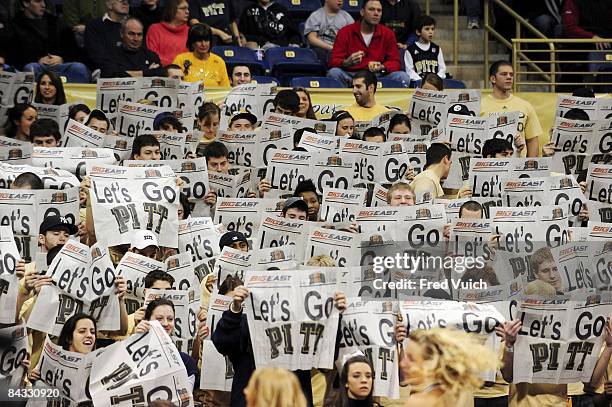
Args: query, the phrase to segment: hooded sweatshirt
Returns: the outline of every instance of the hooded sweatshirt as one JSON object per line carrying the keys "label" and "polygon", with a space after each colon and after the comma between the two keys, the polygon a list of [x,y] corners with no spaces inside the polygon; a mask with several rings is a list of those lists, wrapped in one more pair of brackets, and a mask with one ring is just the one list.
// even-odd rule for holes
{"label": "hooded sweatshirt", "polygon": [[160,58],[163,67],[171,63],[177,55],[187,51],[187,39],[189,28],[187,24],[179,26],[172,26],[165,22],[152,24],[147,32],[146,39],[147,48],[157,54]]}

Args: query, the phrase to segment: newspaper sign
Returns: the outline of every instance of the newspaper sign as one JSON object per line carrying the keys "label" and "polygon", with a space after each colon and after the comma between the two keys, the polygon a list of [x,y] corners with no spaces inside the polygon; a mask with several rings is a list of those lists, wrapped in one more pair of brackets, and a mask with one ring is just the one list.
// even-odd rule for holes
{"label": "newspaper sign", "polygon": [[116,163],[114,152],[112,150],[103,148],[71,147],[56,147],[50,148],[34,147],[32,158],[33,165],[43,167],[48,167],[65,170],[76,175],[80,181],[86,174],[86,170],[88,163],[103,164],[111,165]]}
{"label": "newspaper sign", "polygon": [[116,271],[116,275],[122,275],[126,281],[127,288],[124,299],[128,313],[129,314],[134,312],[143,305],[144,291],[144,279],[151,271],[158,270],[165,270],[166,266],[162,263],[139,254],[128,251],[124,255],[117,266]]}
{"label": "newspaper sign", "polygon": [[233,298],[216,293],[212,293],[210,297],[209,307],[207,313],[206,324],[209,330],[209,335],[202,342],[202,370],[200,376],[200,388],[206,390],[231,391],[234,373],[232,365],[229,359],[218,352],[212,342],[211,337],[215,330],[217,323],[221,319],[223,312],[227,311]]}
{"label": "newspaper sign", "polygon": [[0,188],[9,189],[14,179],[21,174],[25,172],[31,172],[39,176],[43,182],[45,188],[54,189],[62,189],[74,187],[78,187],[80,183],[76,176],[67,171],[57,169],[36,167],[29,165],[14,165],[0,162]]}
{"label": "newspaper sign", "polygon": [[274,271],[253,271],[248,274],[245,285],[250,291],[250,299],[245,306],[256,367],[276,366],[291,370],[318,368],[332,369],[334,359],[334,352],[339,316],[338,310],[333,305],[336,290],[335,269],[316,269],[314,270]]}
{"label": "newspaper sign", "polygon": [[265,113],[273,110],[273,101],[276,91],[277,84],[251,84],[239,85],[233,88],[227,95],[224,101],[225,105],[220,122],[220,129],[227,129],[231,117],[240,112],[248,112],[253,114],[259,119],[263,118]]}
{"label": "newspaper sign", "polygon": [[411,134],[418,136],[429,134],[433,127],[442,127],[445,122],[448,109],[448,105],[450,98],[449,94],[442,91],[433,91],[421,89],[416,89],[411,100],[408,110],[411,118]]}
{"label": "newspaper sign", "polygon": [[[11,339],[10,345],[0,347],[0,359],[3,362],[0,366],[0,381],[9,378],[15,374],[19,373],[22,369],[21,364],[23,361],[28,359],[28,333],[24,324],[20,324],[1,328],[0,329],[0,337]],[[14,323],[14,319],[11,323]]]}
{"label": "newspaper sign", "polygon": [[152,321],[148,332],[144,334],[137,334],[107,347],[104,353],[104,358],[97,358],[92,365],[90,384],[90,393],[95,405],[111,405],[121,407],[125,407],[144,404],[157,399],[170,401],[176,405],[193,407],[192,391],[182,359],[171,339],[157,321]]}
{"label": "newspaper sign", "polygon": [[[340,331],[342,335],[340,339],[338,361],[342,361],[345,355],[349,355],[359,350],[368,358],[374,367],[373,376],[373,385],[374,389],[373,396],[387,397],[393,399],[399,399],[399,371],[398,366],[399,358],[394,335],[396,321],[397,303],[389,301],[362,301],[358,298],[349,298],[347,302],[347,308],[344,312],[340,324]],[[337,366],[338,371],[342,371],[342,366]]]}
{"label": "newspaper sign", "polygon": [[257,249],[254,254],[254,258],[252,268],[256,270],[284,270],[297,269],[298,267],[295,256],[295,246],[291,245],[286,245],[284,246],[260,249]]}
{"label": "newspaper sign", "polygon": [[321,219],[328,222],[351,222],[355,220],[355,211],[359,208],[365,205],[367,190],[358,188],[348,190],[335,188],[323,187],[322,202],[320,209]]}
{"label": "newspaper sign", "polygon": [[121,162],[130,158],[132,150],[133,138],[125,136],[106,135],[103,145],[104,148],[108,148],[114,151],[115,159],[117,162]]}
{"label": "newspaper sign", "polygon": [[159,246],[170,247],[177,247],[178,209],[179,196],[174,173],[168,166],[153,168],[130,168],[106,165],[90,165],[87,170],[91,180],[91,191],[90,196],[97,235],[107,246],[111,246],[131,243],[134,232],[138,230],[149,230],[156,234]]}
{"label": "newspaper sign", "polygon": [[166,112],[175,113],[175,109],[142,104],[124,101],[118,102],[118,113],[115,128],[120,135],[134,138],[141,134],[149,133],[154,130],[153,123],[155,118],[159,113]]}
{"label": "newspaper sign", "polygon": [[245,198],[248,194],[251,181],[251,169],[241,169],[236,175],[228,174],[212,171],[208,172],[209,187],[216,192],[217,197]]}
{"label": "newspaper sign", "polygon": [[245,275],[245,270],[250,268],[252,261],[253,253],[249,253],[238,250],[228,246],[224,246],[216,260],[214,268],[214,273],[217,279],[218,286],[219,288],[229,275],[237,277],[242,281],[244,281]]}
{"label": "newspaper sign", "polygon": [[139,86],[139,78],[112,78],[110,79],[99,79],[96,88],[96,108],[102,110],[107,116],[111,120],[116,118],[119,110],[119,105],[120,101],[131,102],[134,98],[135,89]]}
{"label": "newspaper sign", "polygon": [[325,188],[338,188],[346,190],[352,189],[354,173],[354,162],[353,158],[344,154],[333,154],[335,155],[320,154],[315,163],[313,169],[312,178],[317,189],[317,193],[322,194]]}
{"label": "newspaper sign", "polygon": [[564,117],[569,110],[574,109],[579,109],[586,113],[590,120],[600,120],[606,118],[605,111],[606,99],[598,99],[587,97],[582,97],[562,95],[560,93],[557,98],[555,117]]}
{"label": "newspaper sign", "polygon": [[37,119],[48,118],[56,122],[58,125],[61,134],[66,128],[66,124],[69,120],[69,111],[72,105],[67,103],[60,105],[51,105],[39,103],[31,103],[36,108],[37,112]]}
{"label": "newspaper sign", "polygon": [[304,252],[306,237],[306,222],[294,219],[288,219],[271,215],[262,217],[261,223],[259,229],[258,241],[260,249],[288,245],[296,245],[296,259],[304,259]]}
{"label": "newspaper sign", "polygon": [[218,198],[216,204],[214,224],[223,224],[228,231],[238,231],[243,233],[247,239],[255,238],[259,232],[259,226],[261,218],[263,202],[259,199],[245,198]]}
{"label": "newspaper sign", "polygon": [[0,74],[0,105],[4,106],[11,107],[21,103],[30,103],[33,99],[34,93],[34,89],[36,85],[35,77],[32,72],[22,72],[14,73],[3,71]]}
{"label": "newspaper sign", "polygon": [[298,147],[304,148],[307,151],[313,153],[325,153],[330,154],[336,151],[336,148],[338,144],[338,140],[337,136],[329,136],[315,133],[308,131],[304,131],[300,140]]}
{"label": "newspaper sign", "polygon": [[587,204],[591,220],[599,222],[612,223],[612,165],[598,164],[589,164],[586,182],[587,186],[585,195],[588,201]]}
{"label": "newspaper sign", "polygon": [[219,241],[222,234],[217,227],[213,224],[211,218],[191,218],[179,221],[178,233],[179,253],[190,253],[195,275],[196,275],[200,281],[211,271],[208,264],[209,260],[220,253],[219,245]]}
{"label": "newspaper sign", "polygon": [[317,227],[311,229],[307,237],[304,263],[314,256],[325,255],[330,256],[336,263],[337,267],[354,266],[359,265],[359,234]]}
{"label": "newspaper sign", "polygon": [[36,191],[18,190],[0,190],[0,224],[11,226],[17,248],[21,257],[27,262],[31,262],[37,250],[38,243],[37,239],[38,235],[38,225],[36,223]]}
{"label": "newspaper sign", "polygon": [[[0,324],[15,324],[15,312],[17,301],[19,283],[19,279],[16,274],[17,265],[21,257],[14,240],[12,228],[8,225],[2,225],[0,228]],[[0,378],[4,375],[0,366]]]}
{"label": "newspaper sign", "polygon": [[472,187],[472,195],[475,197],[501,197],[503,184],[506,178],[512,180],[520,178],[541,177],[550,176],[550,158],[480,158],[472,157],[469,162],[469,180]]}
{"label": "newspaper sign", "polygon": [[287,191],[293,191],[299,182],[312,178],[313,168],[313,154],[306,152],[279,150],[270,150],[270,157],[266,175],[270,182],[272,190]]}
{"label": "newspaper sign", "polygon": [[3,143],[0,147],[0,162],[4,162],[8,164],[16,165],[23,164],[32,164],[33,146],[31,143],[22,142],[24,143],[14,142],[9,145]]}
{"label": "newspaper sign", "polygon": [[383,143],[378,143],[347,139],[344,138],[340,140],[340,152],[352,158],[354,162],[354,178],[365,181],[374,182],[376,176],[375,171],[375,167],[383,150]]}
{"label": "newspaper sign", "polygon": [[483,220],[463,219],[454,219],[451,223],[450,229],[449,250],[456,256],[469,257],[473,258],[482,257],[486,260],[490,260],[493,256],[492,251],[490,246],[495,244],[491,242],[492,234],[492,230],[490,221]]}
{"label": "newspaper sign", "polygon": [[42,288],[34,305],[30,317],[27,322],[28,328],[58,336],[67,320],[74,314],[84,312],[92,316],[97,322],[98,330],[119,330],[119,300],[115,292],[115,273],[108,252],[95,245],[91,248],[74,240],[70,240],[65,244],[49,266],[46,275],[52,278],[52,284]]}
{"label": "newspaper sign", "polygon": [[312,119],[300,118],[281,114],[273,112],[268,112],[263,116],[262,123],[262,127],[269,128],[287,126],[287,125],[291,127],[291,133],[295,133],[297,130],[305,128],[311,128],[321,135],[334,137],[336,133],[336,129],[337,123],[333,121],[321,121]]}
{"label": "newspaper sign", "polygon": [[75,120],[69,119],[67,127],[62,139],[62,147],[92,147],[99,148],[104,146],[106,135],[94,130]]}
{"label": "newspaper sign", "polygon": [[145,99],[150,101],[156,106],[170,108],[178,108],[178,86],[180,82],[179,80],[165,77],[143,77],[138,79],[138,85],[134,92],[134,100],[138,100]]}
{"label": "newspaper sign", "polygon": [[574,120],[566,119],[562,117],[557,117],[554,124],[553,130],[552,141],[557,152],[587,154],[592,152],[596,143],[599,129],[598,122],[592,121]]}
{"label": "newspaper sign", "polygon": [[[172,301],[174,306],[175,316],[174,329],[171,337],[186,340],[192,340],[196,334],[197,330],[197,315],[200,305],[200,300],[195,295],[195,291],[200,289],[195,287],[187,290],[161,289],[156,289],[150,288],[146,290],[144,302],[145,307],[152,301],[156,299],[163,298]],[[186,349],[192,348],[191,346],[187,346]]]}
{"label": "newspaper sign", "polygon": [[610,304],[600,305],[596,303],[569,301],[544,302],[546,301],[533,301],[519,303],[517,318],[523,321],[515,345],[513,378],[515,382],[540,383],[573,383],[589,381],[600,353],[606,320],[612,310]]}
{"label": "newspaper sign", "polygon": [[228,159],[230,164],[248,167],[253,167],[260,166],[263,162],[258,162],[259,152],[259,147],[260,133],[252,132],[236,132],[224,131],[218,133],[218,140],[224,144],[228,150]]}

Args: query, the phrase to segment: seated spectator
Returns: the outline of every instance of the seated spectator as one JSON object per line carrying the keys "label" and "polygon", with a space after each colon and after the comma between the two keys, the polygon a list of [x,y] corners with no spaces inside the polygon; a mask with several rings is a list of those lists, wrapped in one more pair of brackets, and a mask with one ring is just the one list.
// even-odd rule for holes
{"label": "seated spectator", "polygon": [[417,175],[414,179],[411,185],[415,193],[431,192],[434,197],[442,197],[444,194],[441,184],[447,177],[450,171],[451,163],[451,150],[447,145],[440,143],[432,143],[426,153],[426,163],[424,167],[425,170]]}
{"label": "seated spectator", "polygon": [[159,3],[159,0],[141,0],[140,5],[132,10],[130,14],[134,17],[138,19],[142,23],[144,31],[144,35],[146,35],[150,26],[154,24],[159,23],[162,19],[162,14],[163,10]]}
{"label": "seated spectator", "polygon": [[387,202],[389,206],[414,206],[416,200],[414,191],[412,187],[407,183],[402,181],[398,181],[389,188],[387,192]]}
{"label": "seated spectator", "polygon": [[21,141],[31,141],[30,134],[30,129],[32,124],[37,118],[37,112],[36,108],[29,104],[25,103],[20,103],[9,109],[7,121],[4,134],[8,137]]}
{"label": "seated spectator", "polygon": [[337,121],[336,132],[336,136],[343,137],[352,137],[354,133],[355,121],[351,114],[344,110],[340,110],[333,113],[330,119],[332,121]]}
{"label": "seated spectator", "polygon": [[231,68],[230,79],[231,87],[235,87],[242,84],[247,84],[251,82],[251,70],[249,66],[245,65],[235,65]]}
{"label": "seated spectator", "polygon": [[407,115],[399,113],[401,114],[397,114],[391,118],[389,125],[388,133],[399,134],[410,134],[411,128],[411,124],[410,120]]}
{"label": "seated spectator", "polygon": [[143,134],[136,137],[133,142],[132,149],[132,160],[161,160],[160,144],[156,137],[150,134]]}
{"label": "seated spectator", "polygon": [[483,158],[511,158],[514,152],[513,148],[511,143],[504,139],[498,138],[494,138],[485,141],[482,150],[482,154]]}
{"label": "seated spectator", "polygon": [[37,81],[35,101],[37,103],[52,105],[61,105],[66,103],[66,98],[61,78],[53,72],[43,72]]}
{"label": "seated spectator", "polygon": [[169,64],[171,64],[175,57],[179,54],[187,51],[187,40],[189,29],[188,23],[189,15],[189,7],[186,0],[168,0],[165,5],[162,17],[162,22],[151,25],[147,33],[146,44],[148,49],[156,53],[160,58],[163,67]]}
{"label": "seated spectator", "polygon": [[62,13],[65,26],[72,32],[77,46],[82,49],[85,45],[84,35],[85,37],[86,26],[91,20],[101,18],[107,11],[107,1],[102,1],[64,0],[62,6]]}
{"label": "seated spectator", "polygon": [[481,204],[473,200],[469,200],[461,205],[458,215],[459,219],[483,219],[483,208]]}
{"label": "seated spectator", "polygon": [[86,25],[85,36],[85,48],[89,57],[92,62],[93,67],[99,68],[113,63],[112,56],[113,51],[121,41],[121,22],[129,15],[129,0],[106,0],[107,10],[103,17],[92,20]]}
{"label": "seated spectator", "polygon": [[297,93],[293,90],[286,89],[278,92],[275,97],[273,101],[273,105],[276,113],[292,116],[297,116],[299,109],[300,103],[300,99]]}
{"label": "seated spectator", "polygon": [[241,132],[251,131],[255,129],[257,121],[257,117],[251,113],[246,112],[242,112],[235,115],[231,118],[228,127],[230,131],[234,131]]}
{"label": "seated spectator", "polygon": [[236,2],[228,0],[189,0],[190,21],[190,25],[201,23],[208,25],[211,29],[213,37],[213,43],[216,45],[232,45],[243,46],[244,42],[238,30],[237,21]]}
{"label": "seated spectator", "polygon": [[110,127],[110,121],[102,110],[94,109],[89,115],[85,121],[85,125],[90,128],[103,134],[107,134]]}
{"label": "seated spectator", "polygon": [[54,120],[46,118],[41,118],[32,123],[30,130],[30,137],[34,146],[47,148],[58,147],[60,146],[61,133],[60,133],[58,125]]}
{"label": "seated spectator", "polygon": [[316,190],[316,187],[312,179],[308,179],[303,181],[299,182],[295,189],[293,196],[302,199],[307,205],[307,220],[316,222],[319,221],[320,197]]}
{"label": "seated spectator", "polygon": [[362,71],[357,73],[352,77],[353,95],[355,99],[355,103],[345,108],[346,111],[357,121],[370,121],[379,114],[389,110],[384,106],[376,103],[375,95],[378,82],[374,73],[370,71]]}
{"label": "seated spectator", "polygon": [[205,87],[218,87],[229,88],[230,84],[225,63],[222,58],[211,52],[212,34],[210,27],[204,24],[197,24],[189,29],[187,44],[190,52],[178,54],[173,60],[173,64],[183,67],[185,76],[184,80],[190,82],[203,81]]}
{"label": "seated spectator", "polygon": [[156,131],[161,131],[177,133],[181,133],[183,129],[182,125],[176,115],[171,112],[162,112],[157,115],[154,120],[153,125],[153,129]]}
{"label": "seated spectator", "polygon": [[90,82],[90,76],[86,67],[80,63],[64,63],[62,56],[59,21],[56,16],[47,12],[44,0],[26,0],[21,2],[22,8],[11,21],[12,40],[15,46],[9,47],[9,60],[11,64],[26,71],[33,71],[38,77],[43,70],[55,72],[62,75],[70,75],[74,81],[85,83]]}
{"label": "seated spectator", "polygon": [[420,88],[422,89],[429,90],[440,91],[444,90],[444,83],[443,79],[436,74],[432,73],[427,73],[423,79],[422,79]]}
{"label": "seated spectator", "polygon": [[239,30],[245,37],[246,41],[246,46],[253,49],[261,48],[266,49],[277,46],[298,46],[301,42],[299,31],[288,10],[282,5],[276,2],[269,0],[258,0],[257,2],[250,5],[245,8],[239,20]]}
{"label": "seated spectator", "polygon": [[183,81],[185,76],[183,70],[180,66],[174,64],[170,64],[165,67],[165,75],[166,77]]}
{"label": "seated spectator", "polygon": [[[612,27],[610,23],[612,20],[612,9],[609,1],[605,0],[580,1],[572,0],[566,0],[563,5],[562,22],[563,20],[563,34],[569,38],[591,38],[596,39],[612,37]],[[596,43],[596,49],[601,50],[610,49],[611,45],[609,42]]]}
{"label": "seated spectator", "polygon": [[400,61],[395,36],[392,31],[383,25],[379,24],[382,12],[382,0],[364,0],[361,11],[361,21],[346,26],[339,31],[328,64],[331,69],[328,72],[327,76],[336,79],[345,86],[349,85],[355,73],[366,69],[377,75],[383,75],[391,79],[396,80],[408,85],[411,79],[405,72],[400,72]]}
{"label": "seated spectator", "polygon": [[76,121],[80,123],[84,123],[88,116],[90,115],[91,111],[87,105],[83,104],[75,104],[70,107],[68,116],[70,120],[71,119]]}
{"label": "seated spectator", "polygon": [[212,142],[216,139],[220,121],[220,116],[221,112],[219,107],[212,102],[206,102],[199,108],[197,118],[197,125],[199,130],[203,132],[200,143],[208,143]]}
{"label": "seated spectator", "polygon": [[229,153],[227,148],[222,142],[214,141],[208,144],[204,150],[204,157],[206,158],[208,171],[212,171],[217,172],[224,174],[229,174],[229,158],[228,160]]}
{"label": "seated spectator", "polygon": [[427,73],[432,73],[436,74],[443,79],[446,77],[446,68],[441,48],[432,41],[435,33],[435,21],[431,16],[423,15],[417,20],[416,33],[419,39],[407,48],[404,58],[406,70],[411,80],[417,81],[423,79]]}
{"label": "seated spectator", "polygon": [[341,9],[342,5],[342,1],[334,0],[325,0],[323,7],[311,13],[305,23],[304,31],[308,44],[316,53],[320,61],[326,63],[333,48],[333,45],[339,30],[347,25],[354,23],[354,20],[349,13]]}
{"label": "seated spectator", "polygon": [[415,32],[417,19],[421,14],[421,10],[418,4],[413,0],[384,0],[382,3],[382,12],[381,23],[394,32],[397,42],[398,48],[406,49],[407,45],[413,43],[416,39]]}
{"label": "seated spectator", "polygon": [[561,13],[563,0],[551,0],[543,2],[533,2],[528,9],[527,7],[525,16],[532,25],[547,37],[552,38],[557,38],[561,37],[563,27],[561,23]]}
{"label": "seated spectator", "polygon": [[363,141],[375,143],[382,143],[386,141],[386,137],[385,133],[382,128],[376,127],[371,127],[367,129],[366,129],[363,134]]}
{"label": "seated spectator", "polygon": [[120,35],[122,43],[114,48],[112,54],[112,63],[105,64],[101,66],[101,77],[106,77],[110,78],[119,77],[139,77],[164,76],[165,71],[160,65],[160,60],[158,55],[143,46],[143,25],[137,18],[129,17],[122,22]]}
{"label": "seated spectator", "polygon": [[299,87],[292,89],[297,93],[300,100],[299,110],[296,115],[298,117],[316,120],[317,119],[315,114],[313,108],[310,95],[308,91],[304,88]]}
{"label": "seated spectator", "polygon": [[308,405],[296,376],[292,373],[284,369],[270,367],[255,369],[244,391],[247,405],[253,407],[275,407],[282,406],[305,407]]}

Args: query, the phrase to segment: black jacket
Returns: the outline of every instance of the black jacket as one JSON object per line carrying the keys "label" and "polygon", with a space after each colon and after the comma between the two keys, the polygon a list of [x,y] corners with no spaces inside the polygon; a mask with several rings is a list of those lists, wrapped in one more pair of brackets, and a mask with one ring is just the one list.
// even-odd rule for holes
{"label": "black jacket", "polygon": [[293,20],[285,7],[277,3],[272,3],[266,10],[258,4],[249,5],[243,12],[239,22],[239,30],[245,37],[247,41],[257,42],[260,46],[268,42],[283,46],[290,44],[301,44],[301,38],[297,26]]}
{"label": "black jacket", "polygon": [[84,34],[85,48],[89,57],[93,63],[94,68],[101,68],[110,64],[114,63],[112,55],[117,45],[121,43],[120,32],[121,24],[110,20],[104,20],[100,18],[91,21],[86,25],[85,36]]}
{"label": "black jacket", "polygon": [[392,5],[386,0],[382,0],[382,11],[381,23],[392,30],[396,37],[397,42],[401,43],[405,43],[410,35],[415,32],[416,19],[422,14],[419,5],[413,0],[402,0],[393,5]]}
{"label": "black jacket", "polygon": [[[222,317],[217,324],[212,336],[213,343],[217,350],[223,355],[228,356],[233,366],[234,375],[231,392],[231,407],[243,407],[247,405],[243,391],[247,386],[249,380],[252,374],[255,370],[255,363],[250,338],[250,334],[247,321],[247,317],[243,313],[237,314],[227,310],[222,315]],[[313,406],[312,399],[311,376],[310,370],[298,370],[294,372],[298,378],[309,406]]]}
{"label": "black jacket", "polygon": [[160,5],[154,10],[150,10],[147,6],[141,5],[140,7],[130,10],[130,15],[139,19],[144,27],[144,35],[152,24],[159,23],[161,19],[163,9]]}
{"label": "black jacket", "polygon": [[[156,53],[147,49],[144,45],[139,51],[130,51],[121,46],[115,48],[112,53],[112,60],[104,62],[101,68],[101,77],[107,78],[120,77],[129,77],[128,71],[143,71],[143,76],[147,77],[154,76],[165,76],[165,72],[161,65],[159,57]],[[158,64],[160,68],[149,69],[149,66],[154,63]]]}
{"label": "black jacket", "polygon": [[20,11],[13,19],[10,23],[12,44],[9,48],[9,58],[8,63],[21,68],[25,64],[36,62],[41,58],[49,54],[58,55],[62,55],[60,48],[60,30],[58,18],[46,12],[41,19],[32,19],[28,18]]}

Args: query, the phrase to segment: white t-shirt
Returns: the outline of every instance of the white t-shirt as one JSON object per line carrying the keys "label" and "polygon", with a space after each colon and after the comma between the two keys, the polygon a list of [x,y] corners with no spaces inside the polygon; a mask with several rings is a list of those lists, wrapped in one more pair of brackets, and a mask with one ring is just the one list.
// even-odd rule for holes
{"label": "white t-shirt", "polygon": [[361,33],[362,36],[366,45],[367,46],[369,47],[371,41],[373,36],[373,33],[367,34]]}

